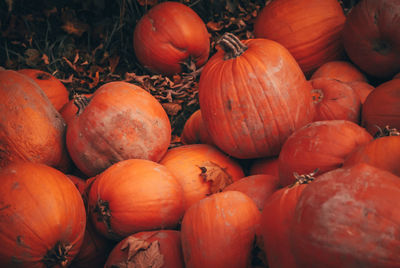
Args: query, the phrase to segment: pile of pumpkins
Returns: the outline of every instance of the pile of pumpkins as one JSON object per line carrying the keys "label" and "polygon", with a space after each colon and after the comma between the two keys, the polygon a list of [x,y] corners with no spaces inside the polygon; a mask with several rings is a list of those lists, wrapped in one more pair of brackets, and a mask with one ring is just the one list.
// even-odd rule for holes
{"label": "pile of pumpkins", "polygon": [[[239,267],[400,267],[400,210],[395,207],[400,201],[400,76],[400,0],[360,0],[346,16],[338,0],[273,0],[266,3],[256,18],[253,39],[239,40],[233,33],[225,33],[217,43],[217,53],[210,55],[210,37],[204,22],[191,8],[179,2],[163,2],[156,5],[135,24],[133,43],[137,59],[150,72],[168,76],[182,72],[183,65],[193,64],[202,69],[199,82],[199,108],[186,122],[181,138],[183,145],[169,149],[171,137],[171,126],[167,115],[160,103],[147,91],[131,83],[116,81],[103,84],[92,94],[76,96],[70,101],[65,86],[51,74],[33,69],[0,71],[0,267],[172,267],[226,268]],[[380,82],[372,85],[370,78]]]}

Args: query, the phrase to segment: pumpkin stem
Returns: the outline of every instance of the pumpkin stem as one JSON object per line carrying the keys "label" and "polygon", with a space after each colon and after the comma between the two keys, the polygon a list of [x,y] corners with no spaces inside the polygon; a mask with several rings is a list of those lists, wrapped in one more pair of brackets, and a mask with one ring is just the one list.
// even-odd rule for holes
{"label": "pumpkin stem", "polygon": [[377,125],[374,126],[379,129],[378,130],[378,131],[374,136],[375,140],[377,138],[389,136],[400,136],[400,132],[395,128],[390,128],[390,126],[386,125],[384,129],[382,129]]}
{"label": "pumpkin stem", "polygon": [[109,207],[109,203],[110,202],[99,199],[94,209],[94,213],[98,214],[97,215],[97,221],[102,222],[105,226],[109,234],[117,239],[118,237],[119,239],[118,235],[113,232],[111,225],[111,211]]}
{"label": "pumpkin stem", "polygon": [[296,178],[296,182],[292,183],[294,184],[289,185],[289,188],[291,188],[297,185],[304,184],[308,184],[314,180],[315,180],[315,175],[319,170],[317,167],[314,171],[308,174],[304,174],[300,175],[296,172],[293,172],[294,177]]}
{"label": "pumpkin stem", "polygon": [[91,99],[92,98],[87,98],[86,96],[82,95],[75,95],[73,99],[74,99],[74,103],[78,108],[77,116],[78,115],[80,115],[89,103]]}
{"label": "pumpkin stem", "polygon": [[72,245],[58,241],[56,244],[53,248],[49,250],[42,260],[46,267],[54,267],[58,265],[62,267],[66,267],[69,265],[67,257],[69,252],[72,247]]}
{"label": "pumpkin stem", "polygon": [[199,168],[201,172],[200,175],[203,179],[205,182],[209,182],[210,184],[210,194],[211,194],[223,191],[222,190],[233,182],[232,178],[230,174],[226,172],[226,168],[221,168],[218,164],[214,163],[211,161],[205,161]]}
{"label": "pumpkin stem", "polygon": [[225,33],[220,39],[217,43],[225,52],[224,60],[227,60],[232,59],[238,57],[244,53],[247,49],[248,47],[240,41],[240,39],[231,33]]}
{"label": "pumpkin stem", "polygon": [[324,97],[323,91],[320,89],[315,89],[311,90],[311,92],[313,103],[317,104],[318,103],[322,101]]}

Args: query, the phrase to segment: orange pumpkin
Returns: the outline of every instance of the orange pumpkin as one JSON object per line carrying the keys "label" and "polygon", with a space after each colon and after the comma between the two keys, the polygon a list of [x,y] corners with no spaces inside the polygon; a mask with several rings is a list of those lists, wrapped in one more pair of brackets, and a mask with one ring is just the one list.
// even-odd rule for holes
{"label": "orange pumpkin", "polygon": [[34,80],[44,92],[58,112],[69,100],[69,92],[62,82],[58,79],[52,75],[44,71],[36,69],[19,69],[18,72],[28,76]]}
{"label": "orange pumpkin", "polygon": [[24,75],[12,70],[4,70],[0,72],[0,97],[1,101],[0,110],[0,167],[7,165],[9,162],[22,161],[27,161],[44,164],[58,168],[65,172],[69,169],[69,159],[65,144],[65,123],[61,116],[56,110],[39,86],[31,79]]}
{"label": "orange pumpkin", "polygon": [[185,210],[195,203],[211,194],[221,191],[228,185],[244,177],[244,173],[241,167],[237,162],[230,158],[225,154],[214,147],[204,144],[191,144],[169,149],[160,163],[167,167],[172,173],[182,186],[184,194],[184,202]]}
{"label": "orange pumpkin", "polygon": [[75,164],[82,172],[91,177],[103,171],[114,163],[127,159],[136,158],[159,161],[168,149],[171,137],[171,127],[169,119],[165,111],[156,98],[142,88],[126,82],[115,81],[107,83],[98,88],[88,103],[84,102],[78,115],[73,118],[67,129],[67,147],[70,155]]}
{"label": "orange pumpkin", "polygon": [[89,194],[89,208],[91,219],[97,231],[109,238],[115,240],[119,240],[133,233],[143,231],[166,228],[175,228],[182,216],[184,211],[182,187],[169,170],[164,166],[152,161],[141,159],[130,159],[116,163],[97,176],[90,187]]}
{"label": "orange pumpkin", "polygon": [[78,111],[78,107],[75,103],[75,101],[77,98],[81,98],[85,97],[88,98],[87,102],[93,94],[83,94],[79,95],[76,95],[63,106],[59,111],[64,120],[67,126],[69,124],[76,115],[77,117]]}
{"label": "orange pumpkin", "polygon": [[341,39],[341,33],[346,19],[342,8],[337,0],[277,0],[273,1],[269,1],[259,14],[254,25],[254,33],[256,38],[265,38],[276,41],[286,47],[298,62],[303,72],[310,73],[323,64],[327,62],[341,59],[343,52],[343,47]]}
{"label": "orange pumpkin", "polygon": [[61,172],[48,166],[41,164],[27,162],[23,163],[13,163],[4,168],[0,169],[0,179],[1,183],[0,192],[0,241],[0,267],[25,267],[30,268],[63,267],[68,266],[79,251],[84,238],[86,219],[85,207],[79,192],[71,181]]}
{"label": "orange pumpkin", "polygon": [[256,232],[259,226],[260,218],[261,214],[254,202],[249,196],[237,191],[227,191],[212,195],[196,203],[187,210],[183,218],[181,226],[181,235],[183,255],[186,267],[199,268],[211,267],[226,268],[236,268],[249,267],[251,259],[251,254],[255,238]]}
{"label": "orange pumpkin", "polygon": [[362,105],[364,103],[367,97],[375,88],[375,87],[370,84],[366,82],[360,81],[354,81],[352,82],[348,82],[347,85],[349,85],[356,93],[359,97]]}
{"label": "orange pumpkin", "polygon": [[334,79],[339,80],[346,83],[350,82],[359,81],[367,82],[367,78],[356,66],[351,63],[347,61],[329,61],[320,66],[312,75],[310,79],[325,77]]}
{"label": "orange pumpkin", "polygon": [[198,67],[202,66],[208,58],[209,54],[210,44],[209,35],[205,24],[199,16],[188,6],[179,2],[166,1],[158,4],[151,8],[137,23],[135,27],[133,39],[135,54],[138,60],[144,67],[153,72],[168,75],[179,73],[185,70],[184,65],[189,65],[193,63]]}
{"label": "orange pumpkin", "polygon": [[202,110],[198,109],[188,118],[184,125],[181,135],[181,140],[183,144],[196,144],[198,143],[214,145],[212,139],[205,126],[201,115],[201,111]]}

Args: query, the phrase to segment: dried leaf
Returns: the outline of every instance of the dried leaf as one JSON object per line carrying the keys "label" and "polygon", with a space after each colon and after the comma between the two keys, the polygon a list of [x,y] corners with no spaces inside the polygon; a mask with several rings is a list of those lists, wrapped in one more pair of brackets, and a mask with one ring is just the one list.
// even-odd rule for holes
{"label": "dried leaf", "polygon": [[161,268],[164,264],[164,257],[161,253],[160,250],[160,246],[158,241],[153,241],[150,245],[146,250],[142,250],[137,253],[133,260],[132,259],[128,265],[128,268],[149,268],[147,267],[156,268]]}
{"label": "dried leaf", "polygon": [[45,65],[49,65],[50,64],[48,56],[45,54],[43,54],[41,58],[43,61]]}
{"label": "dried leaf", "polygon": [[129,262],[135,255],[136,255],[138,251],[142,249],[146,249],[149,247],[150,243],[144,240],[137,238],[133,236],[129,236],[122,244],[120,249],[123,251],[127,250],[128,252],[127,258]]}
{"label": "dried leaf", "polygon": [[222,21],[218,22],[211,21],[206,24],[206,25],[209,30],[214,31],[219,31],[223,29],[224,27],[222,22],[220,22]]}
{"label": "dried leaf", "polygon": [[233,182],[232,178],[230,174],[226,172],[226,168],[223,168],[217,164],[211,161],[206,161],[200,166],[199,167],[201,171],[200,175],[206,182],[210,182],[210,194],[221,192],[225,187],[229,185]]}
{"label": "dried leaf", "polygon": [[27,65],[28,65],[32,67],[38,66],[37,65],[41,59],[39,50],[33,49],[27,49],[24,54],[25,54],[26,59],[25,60]]}
{"label": "dried leaf", "polygon": [[158,0],[138,0],[136,1],[140,4],[138,5],[145,6],[147,5],[152,6],[158,3]]}
{"label": "dried leaf", "polygon": [[163,108],[164,108],[168,115],[173,116],[177,115],[182,109],[182,106],[180,104],[174,103],[162,103]]}

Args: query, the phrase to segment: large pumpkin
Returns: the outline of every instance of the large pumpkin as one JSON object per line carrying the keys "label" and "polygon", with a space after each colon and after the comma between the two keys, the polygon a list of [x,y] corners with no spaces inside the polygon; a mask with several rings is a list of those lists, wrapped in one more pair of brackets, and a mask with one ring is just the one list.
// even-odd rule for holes
{"label": "large pumpkin", "polygon": [[343,41],[345,49],[351,61],[368,74],[377,77],[386,78],[390,78],[400,70],[400,0],[361,0],[358,4],[354,6],[348,15],[343,31]]}
{"label": "large pumpkin", "polygon": [[184,215],[181,227],[182,248],[186,267],[192,268],[216,267],[221,268],[238,268],[249,267],[251,259],[251,254],[256,233],[259,223],[261,214],[252,199],[241,192],[235,191],[227,191],[212,195],[198,202],[189,208]]}
{"label": "large pumpkin", "polygon": [[0,169],[0,180],[1,184],[0,191],[0,267],[25,267],[29,268],[66,267],[77,254],[80,248],[84,238],[86,219],[85,207],[79,192],[71,181],[59,171],[46,165],[27,162],[23,163],[13,163],[4,168]]}
{"label": "large pumpkin", "polygon": [[294,173],[303,174],[308,174],[317,169],[319,170],[318,175],[330,170],[338,168],[342,166],[345,159],[351,152],[359,146],[367,143],[372,140],[372,136],[364,129],[360,126],[352,122],[344,120],[328,120],[314,122],[298,130],[289,137],[283,146],[279,156],[279,177],[281,186],[286,186],[295,182]]}
{"label": "large pumpkin", "polygon": [[152,161],[141,159],[130,159],[119,162],[113,165],[97,176],[90,187],[88,204],[92,222],[97,230],[102,234],[107,237],[114,240],[119,240],[133,233],[164,228],[175,228],[182,216],[184,211],[183,202],[183,194],[182,187],[169,170],[164,166]]}
{"label": "large pumpkin", "polygon": [[58,112],[69,100],[69,92],[62,82],[58,79],[49,73],[36,69],[19,69],[18,72],[28,76],[35,81],[44,92]]}
{"label": "large pumpkin", "polygon": [[27,161],[41,163],[58,168],[64,171],[68,171],[69,160],[65,144],[65,123],[61,116],[56,110],[40,87],[31,79],[24,75],[12,70],[0,70],[0,136],[0,167],[6,165],[12,161]]}
{"label": "large pumpkin", "polygon": [[159,161],[167,150],[170,143],[171,128],[168,116],[159,102],[149,93],[143,89],[130,83],[117,81],[108,83],[97,89],[87,105],[85,102],[79,114],[69,123],[67,131],[67,147],[71,157],[78,168],[88,176],[93,176],[103,171],[114,163],[125,159],[136,158]]}
{"label": "large pumpkin", "polygon": [[351,268],[356,267],[400,267],[400,210],[393,207],[400,202],[400,178],[389,172],[364,164],[359,164],[354,166],[337,169],[321,175],[304,189],[298,201],[290,229],[291,249],[296,261],[297,267]]}
{"label": "large pumpkin", "polygon": [[254,33],[257,38],[267,38],[278,42],[287,48],[297,61],[304,72],[309,73],[327,62],[340,59],[342,55],[343,49],[341,38],[341,34],[346,18],[343,12],[342,8],[337,0],[277,0],[273,1],[269,1],[259,14],[254,25]]}
{"label": "large pumpkin", "polygon": [[160,163],[167,167],[174,175],[181,185],[183,189],[184,195],[185,209],[189,208],[190,206],[209,195],[222,191],[228,185],[244,177],[244,173],[241,166],[234,160],[230,158],[225,154],[214,147],[203,144],[194,144],[181,146],[175,148],[169,149]]}
{"label": "large pumpkin", "polygon": [[279,43],[265,39],[252,39],[241,41],[231,34],[227,33],[220,39],[218,51],[206,64],[201,74],[199,84],[199,98],[202,117],[214,143],[224,152],[237,158],[257,158],[278,155],[282,145],[289,135],[302,126],[312,121],[314,114],[311,95],[311,88],[304,75],[292,55]]}
{"label": "large pumpkin", "polygon": [[135,27],[133,41],[136,57],[143,66],[151,71],[168,75],[185,71],[184,65],[189,65],[193,63],[198,67],[204,64],[208,58],[210,47],[209,35],[205,24],[202,20],[191,8],[184,4],[177,2],[171,2],[167,1],[156,5],[147,12],[139,21]]}
{"label": "large pumpkin", "polygon": [[379,131],[379,128],[383,129],[388,125],[393,128],[400,129],[400,79],[394,79],[381,84],[374,89],[367,97],[362,107],[362,114],[361,112],[362,124],[373,136]]}

